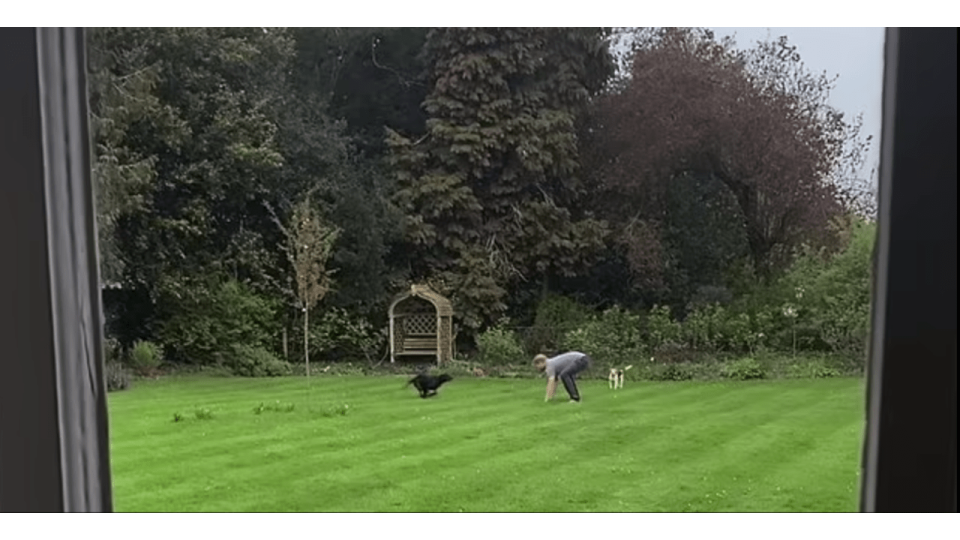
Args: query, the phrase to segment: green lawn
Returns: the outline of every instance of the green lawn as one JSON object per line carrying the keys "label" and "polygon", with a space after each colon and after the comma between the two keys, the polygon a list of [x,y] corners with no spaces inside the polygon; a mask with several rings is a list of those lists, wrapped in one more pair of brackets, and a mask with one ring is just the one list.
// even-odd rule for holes
{"label": "green lawn", "polygon": [[[305,379],[176,378],[136,384],[131,390],[109,394],[111,448],[115,509],[120,512],[611,512],[856,512],[865,384],[859,379],[797,380],[725,383],[628,383],[624,390],[608,390],[605,381],[581,381],[582,403],[543,402],[543,379],[459,379],[445,385],[437,398],[422,400],[397,377],[314,377],[308,390]],[[262,401],[266,406],[277,401],[295,404],[293,412],[253,411]],[[213,418],[201,420],[194,415],[199,407],[213,411]],[[334,406],[350,405],[345,415],[331,414]],[[172,421],[178,411],[184,420]]]}

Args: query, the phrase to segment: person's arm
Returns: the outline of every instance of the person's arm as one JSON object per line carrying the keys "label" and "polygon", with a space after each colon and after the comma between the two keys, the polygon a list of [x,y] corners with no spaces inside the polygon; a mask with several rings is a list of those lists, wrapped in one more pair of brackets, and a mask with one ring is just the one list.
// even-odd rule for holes
{"label": "person's arm", "polygon": [[552,376],[548,376],[548,379],[546,393],[545,402],[553,398],[556,390],[557,385],[557,381],[556,377]]}

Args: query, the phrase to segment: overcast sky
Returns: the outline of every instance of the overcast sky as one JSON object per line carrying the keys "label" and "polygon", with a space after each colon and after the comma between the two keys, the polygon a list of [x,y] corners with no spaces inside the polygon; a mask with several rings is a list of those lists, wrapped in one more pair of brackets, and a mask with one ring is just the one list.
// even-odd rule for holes
{"label": "overcast sky", "polygon": [[712,27],[718,37],[731,35],[735,37],[738,47],[749,48],[758,40],[786,35],[789,42],[796,46],[801,59],[809,70],[814,73],[826,72],[829,77],[838,76],[830,98],[831,104],[851,118],[862,112],[864,121],[863,130],[864,135],[873,135],[869,157],[866,161],[864,175],[878,164],[881,122],[884,33],[883,27],[784,27],[768,28],[762,27]]}

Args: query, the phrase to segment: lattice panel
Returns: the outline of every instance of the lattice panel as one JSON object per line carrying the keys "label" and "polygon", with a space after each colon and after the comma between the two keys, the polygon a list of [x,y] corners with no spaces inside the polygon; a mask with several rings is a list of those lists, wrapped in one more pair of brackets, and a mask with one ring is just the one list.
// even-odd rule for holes
{"label": "lattice panel", "polygon": [[437,328],[436,314],[418,314],[405,316],[403,320],[404,334],[436,334]]}

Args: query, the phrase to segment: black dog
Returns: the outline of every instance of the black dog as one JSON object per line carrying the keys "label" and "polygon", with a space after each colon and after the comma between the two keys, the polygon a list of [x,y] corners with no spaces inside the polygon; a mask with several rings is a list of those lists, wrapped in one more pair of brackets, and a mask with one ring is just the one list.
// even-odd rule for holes
{"label": "black dog", "polygon": [[442,384],[451,380],[451,376],[447,374],[442,374],[438,376],[433,376],[425,374],[419,374],[407,382],[406,386],[413,384],[418,391],[421,398],[425,398],[437,395],[437,391]]}

